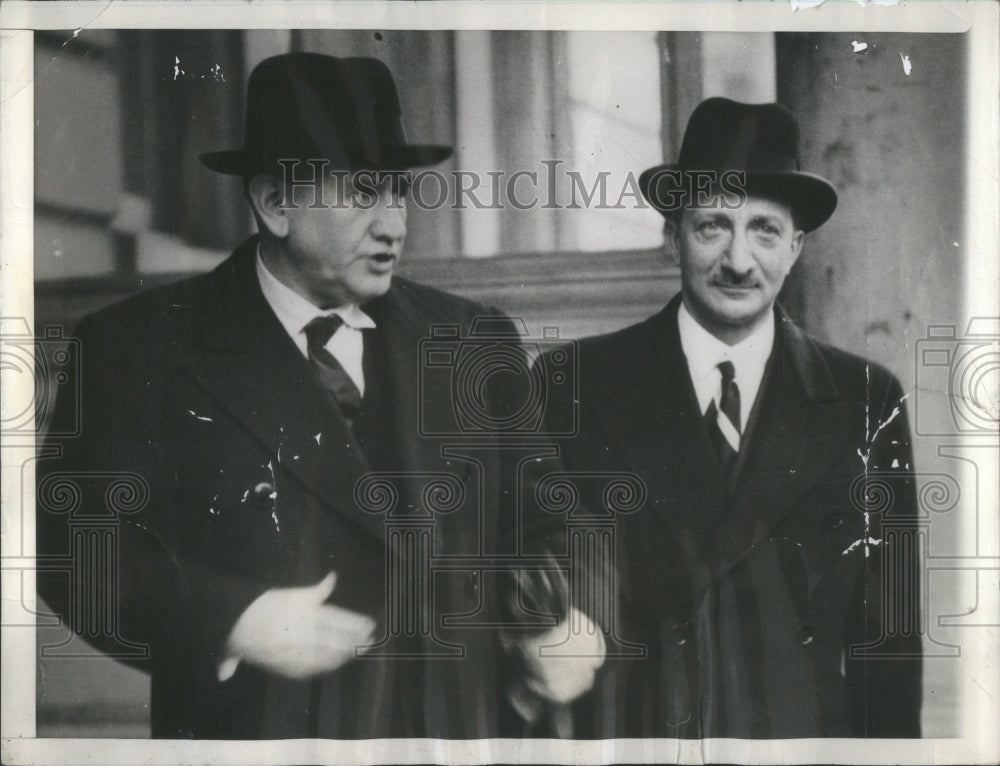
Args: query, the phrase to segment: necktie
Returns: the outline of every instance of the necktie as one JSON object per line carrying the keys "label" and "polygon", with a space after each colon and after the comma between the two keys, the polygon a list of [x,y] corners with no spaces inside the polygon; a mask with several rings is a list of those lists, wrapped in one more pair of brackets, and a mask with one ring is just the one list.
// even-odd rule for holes
{"label": "necktie", "polygon": [[726,473],[731,471],[740,447],[740,396],[738,387],[735,381],[735,370],[731,361],[722,361],[717,366],[721,374],[721,392],[718,408],[714,400],[710,404],[705,415],[710,436]]}
{"label": "necktie", "polygon": [[341,317],[335,314],[317,317],[309,322],[304,329],[306,335],[309,360],[324,387],[331,393],[348,423],[352,428],[361,407],[361,395],[356,385],[338,361],[325,347],[327,343],[343,322]]}

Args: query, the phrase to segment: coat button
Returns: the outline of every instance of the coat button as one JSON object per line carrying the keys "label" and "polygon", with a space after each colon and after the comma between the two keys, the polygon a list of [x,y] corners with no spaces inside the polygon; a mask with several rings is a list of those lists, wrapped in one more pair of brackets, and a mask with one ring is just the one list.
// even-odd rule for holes
{"label": "coat button", "polygon": [[267,507],[272,505],[276,494],[274,484],[270,482],[260,482],[254,486],[252,492],[254,503],[263,507]]}
{"label": "coat button", "polygon": [[803,625],[800,629],[800,641],[802,645],[806,646],[812,643],[815,637],[812,626],[808,625]]}
{"label": "coat button", "polygon": [[844,523],[843,515],[838,511],[833,511],[827,515],[825,519],[828,527],[832,530],[836,530],[842,527]]}
{"label": "coat button", "polygon": [[673,640],[676,646],[684,646],[688,640],[687,628],[683,625],[679,624],[673,626]]}

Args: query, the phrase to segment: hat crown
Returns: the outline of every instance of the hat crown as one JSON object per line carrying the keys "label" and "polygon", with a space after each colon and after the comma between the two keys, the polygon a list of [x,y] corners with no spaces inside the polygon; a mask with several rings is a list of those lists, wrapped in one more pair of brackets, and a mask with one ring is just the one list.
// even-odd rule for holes
{"label": "hat crown", "polygon": [[278,55],[264,60],[255,67],[249,78],[243,150],[239,151],[213,152],[201,156],[207,167],[223,172],[250,176],[260,172],[277,172],[279,160],[324,160],[330,170],[399,170],[440,161],[451,153],[451,147],[407,144],[397,90],[391,72],[383,62],[370,58],[339,58],[322,54],[302,52]]}
{"label": "hat crown", "polygon": [[758,104],[744,104],[724,98],[718,97],[705,100],[693,112],[686,128],[677,164],[678,169],[692,171],[702,170],[723,172],[731,170],[757,172],[795,172],[800,170],[798,125],[788,109],[778,103]]}
{"label": "hat crown", "polygon": [[[651,167],[640,173],[639,186],[644,198],[667,217],[693,204],[704,205],[696,190],[705,191],[703,172],[709,175],[709,190],[722,191],[739,199],[740,194],[763,196],[786,204],[803,231],[812,231],[828,219],[837,206],[837,192],[831,183],[822,177],[801,171],[798,122],[787,108],[777,103],[746,104],[719,97],[706,99],[696,107],[688,122],[676,163]],[[726,178],[730,174],[740,174],[735,178]]]}
{"label": "hat crown", "polygon": [[392,152],[406,144],[397,92],[391,74],[382,62],[366,58],[341,59],[312,53],[295,53],[265,59],[253,72],[248,85],[248,104],[244,144],[250,163],[264,168],[278,159],[326,159],[336,169],[376,169],[390,167]]}

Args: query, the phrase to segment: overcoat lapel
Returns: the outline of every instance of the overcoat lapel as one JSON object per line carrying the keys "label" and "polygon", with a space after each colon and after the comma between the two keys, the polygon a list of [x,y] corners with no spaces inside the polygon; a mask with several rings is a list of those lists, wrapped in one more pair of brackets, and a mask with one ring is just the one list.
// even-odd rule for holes
{"label": "overcoat lapel", "polygon": [[680,342],[677,321],[679,295],[660,313],[636,327],[618,346],[619,354],[603,373],[592,398],[596,403],[595,412],[624,463],[646,481],[649,507],[653,518],[673,534],[684,528],[699,540],[713,527],[725,498],[725,486],[722,471],[704,426]]}
{"label": "overcoat lapel", "polygon": [[776,343],[762,387],[762,400],[757,403],[746,432],[733,493],[715,536],[717,546],[716,575],[728,568],[756,545],[769,537],[776,526],[798,506],[805,495],[823,475],[833,460],[843,452],[854,429],[849,421],[850,405],[842,400],[826,363],[815,345],[778,309]]}
{"label": "overcoat lapel", "polygon": [[429,318],[400,288],[398,280],[394,280],[393,286],[388,293],[365,306],[365,310],[376,320],[377,336],[382,347],[386,378],[386,391],[391,402],[393,429],[396,435],[395,452],[400,468],[407,472],[424,472],[432,470],[435,465],[433,447],[419,437],[420,392],[418,384],[420,340],[429,334]]}
{"label": "overcoat lapel", "polygon": [[[394,458],[397,469],[393,480],[399,490],[401,512],[427,513],[424,502],[424,487],[432,475],[448,473],[458,482],[468,482],[471,470],[470,463],[460,460],[447,461],[442,454],[443,440],[422,433],[422,420],[435,420],[453,407],[450,389],[427,387],[420,384],[421,364],[421,341],[430,338],[432,323],[443,320],[410,290],[405,280],[395,278],[391,290],[363,307],[375,320],[384,366],[385,390],[391,405]],[[475,525],[467,521],[468,512],[434,518],[434,545],[437,550],[444,549],[446,537],[473,535]],[[449,550],[464,550],[458,540],[450,539]]]}
{"label": "overcoat lapel", "polygon": [[645,479],[649,498],[646,513],[680,543],[688,555],[708,566],[696,569],[693,585],[696,592],[731,567],[768,535],[796,506],[845,446],[852,429],[845,423],[851,406],[841,401],[827,364],[811,341],[778,309],[776,341],[761,389],[761,398],[754,406],[733,478],[727,484],[705,429],[680,342],[677,317],[680,300],[678,295],[657,315],[627,331],[611,357],[602,358],[607,367],[584,376],[585,394],[623,463]]}
{"label": "overcoat lapel", "polygon": [[[272,458],[307,487],[322,502],[370,534],[384,539],[383,519],[361,512],[354,501],[354,486],[367,467],[345,421],[309,370],[308,364],[273,313],[262,294],[255,272],[256,238],[251,238],[211,274],[209,286],[191,299],[204,320],[195,330],[195,343],[183,352],[182,365],[196,383],[263,445]],[[291,452],[303,456],[298,460],[287,459]]]}

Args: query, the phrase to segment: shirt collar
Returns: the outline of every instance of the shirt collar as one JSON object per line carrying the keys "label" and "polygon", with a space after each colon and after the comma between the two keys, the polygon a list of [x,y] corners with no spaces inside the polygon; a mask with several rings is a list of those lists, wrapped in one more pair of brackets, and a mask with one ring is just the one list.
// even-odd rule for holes
{"label": "shirt collar", "polygon": [[261,257],[258,244],[256,263],[256,271],[263,295],[288,333],[293,337],[302,332],[308,323],[317,316],[337,314],[341,317],[347,327],[359,330],[376,327],[374,320],[355,304],[348,304],[332,310],[322,310],[281,282],[267,269]]}
{"label": "shirt collar", "polygon": [[678,317],[678,326],[682,349],[687,360],[692,379],[696,381],[704,380],[722,360],[733,361],[738,383],[742,379],[759,381],[773,348],[775,329],[774,311],[769,311],[764,322],[749,336],[733,346],[729,346],[710,333],[696,321],[681,302]]}

